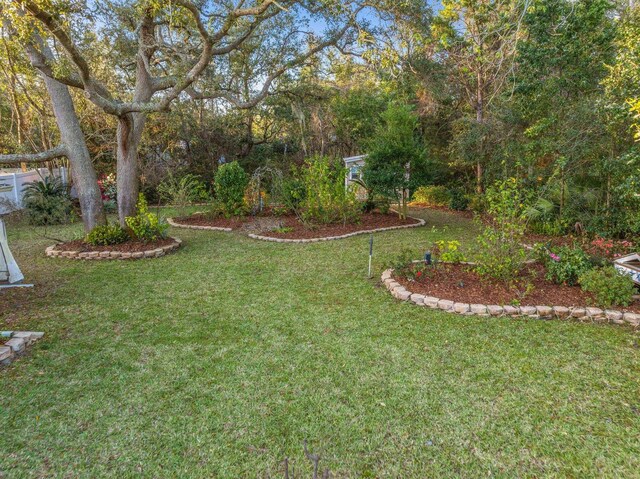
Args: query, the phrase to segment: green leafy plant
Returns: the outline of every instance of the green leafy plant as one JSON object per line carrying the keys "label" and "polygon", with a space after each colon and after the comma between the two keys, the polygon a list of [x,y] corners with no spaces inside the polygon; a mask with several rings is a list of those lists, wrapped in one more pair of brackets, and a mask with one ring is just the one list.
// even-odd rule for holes
{"label": "green leafy plant", "polygon": [[440,240],[435,243],[432,249],[432,253],[438,260],[449,263],[458,263],[467,261],[465,255],[459,250],[460,242],[455,240],[449,241]]}
{"label": "green leafy plant", "polygon": [[632,301],[636,290],[632,279],[627,275],[621,273],[611,266],[599,268],[594,268],[586,271],[580,275],[579,282],[582,290],[593,294],[598,306],[604,308],[608,308],[614,306],[628,306]]}
{"label": "green leafy plant", "polygon": [[221,165],[215,175],[214,184],[216,199],[222,205],[225,216],[229,217],[234,216],[240,216],[246,214],[246,206],[244,200],[245,191],[249,182],[249,177],[237,161]]}
{"label": "green leafy plant", "polygon": [[448,206],[451,199],[449,192],[445,186],[421,186],[413,192],[411,202],[422,204],[429,206]]}
{"label": "green leafy plant", "polygon": [[209,195],[206,185],[199,176],[192,174],[187,174],[181,177],[176,177],[170,172],[167,177],[158,185],[157,190],[161,199],[169,204],[180,207],[184,207],[194,203],[209,201]]}
{"label": "green leafy plant", "polygon": [[137,208],[137,212],[136,216],[128,217],[125,220],[127,226],[131,231],[132,235],[138,240],[146,242],[154,241],[166,237],[166,232],[168,228],[168,224],[160,220],[156,214],[149,212],[147,202],[142,192],[138,197]]}
{"label": "green leafy plant", "polygon": [[[491,223],[485,225],[482,233],[477,240],[478,245],[477,249],[478,253],[476,271],[479,275],[510,283],[514,282],[523,268],[528,258],[527,250],[523,246],[524,235],[526,228],[526,220],[524,214],[528,201],[527,194],[516,179],[513,178],[498,182],[494,186],[488,189],[485,198],[487,206],[487,211],[492,217]],[[482,225],[481,219],[476,220]]]}
{"label": "green leafy plant", "polygon": [[30,223],[34,225],[42,226],[69,223],[73,217],[73,213],[71,201],[65,186],[59,178],[49,176],[41,180],[32,182],[26,184],[23,190],[23,203],[27,211],[27,215]]}
{"label": "green leafy plant", "polygon": [[130,238],[126,230],[119,225],[120,224],[109,224],[96,226],[86,237],[85,241],[90,244],[96,246],[106,246],[124,243]]}
{"label": "green leafy plant", "polygon": [[346,173],[346,169],[327,157],[316,156],[307,159],[304,166],[301,170],[301,179],[305,189],[304,198],[301,203],[302,211],[302,220],[312,224],[351,223],[359,221],[361,211],[353,188],[345,188],[344,180]]}
{"label": "green leafy plant", "polygon": [[562,284],[573,285],[577,284],[580,276],[589,270],[593,268],[593,266],[588,255],[579,247],[562,246],[558,248],[554,248],[543,253],[543,259],[545,266],[547,279],[557,284]]}
{"label": "green leafy plant", "polygon": [[449,194],[450,198],[449,203],[449,208],[456,211],[463,211],[468,209],[469,205],[469,199],[464,190],[460,188],[454,188],[449,190]]}
{"label": "green leafy plant", "polygon": [[434,265],[427,265],[423,262],[414,262],[413,259],[415,255],[408,249],[404,249],[386,264],[387,268],[393,269],[396,276],[413,281],[420,281],[431,275],[433,271]]}

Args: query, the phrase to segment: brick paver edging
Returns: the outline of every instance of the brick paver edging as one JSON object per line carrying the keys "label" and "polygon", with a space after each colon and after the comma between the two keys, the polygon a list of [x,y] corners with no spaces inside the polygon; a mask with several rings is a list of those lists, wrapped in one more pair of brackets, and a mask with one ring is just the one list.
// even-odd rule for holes
{"label": "brick paver edging", "polygon": [[46,250],[47,257],[62,258],[66,258],[80,260],[113,260],[117,259],[121,260],[151,258],[161,257],[176,250],[181,246],[182,242],[179,238],[171,238],[175,241],[169,245],[140,252],[101,251],[85,252],[56,250],[56,245],[49,246]]}
{"label": "brick paver edging", "polygon": [[425,225],[425,220],[412,217],[406,217],[418,221],[418,223],[408,225],[404,225],[381,228],[366,230],[362,230],[338,236],[324,237],[300,239],[294,239],[280,238],[251,234],[247,235],[251,238],[259,240],[283,243],[307,243],[342,239],[358,235],[401,229],[420,227]]}
{"label": "brick paver edging", "polygon": [[207,226],[191,225],[178,223],[172,218],[167,218],[166,220],[169,225],[178,228],[190,229],[201,230],[208,230],[219,231],[230,232],[234,230],[231,228],[221,227]]}
{"label": "brick paver edging", "polygon": [[5,366],[10,364],[18,356],[26,352],[26,348],[45,335],[43,332],[20,331],[0,331],[0,337],[7,340],[2,344],[0,344],[0,366]]}
{"label": "brick paver edging", "polygon": [[522,306],[474,304],[464,303],[441,299],[409,291],[393,278],[393,269],[387,269],[382,273],[381,280],[394,297],[400,300],[411,302],[417,305],[464,315],[524,317],[543,319],[574,319],[597,322],[611,322],[617,324],[629,324],[636,327],[640,326],[640,314],[588,307],[540,306]]}

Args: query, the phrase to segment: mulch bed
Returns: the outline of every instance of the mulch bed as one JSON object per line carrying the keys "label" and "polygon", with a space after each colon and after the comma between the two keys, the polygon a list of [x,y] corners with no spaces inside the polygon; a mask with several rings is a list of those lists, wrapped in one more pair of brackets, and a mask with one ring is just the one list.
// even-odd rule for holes
{"label": "mulch bed", "polygon": [[292,231],[285,232],[269,231],[262,232],[261,235],[274,238],[293,239],[306,239],[339,236],[360,231],[416,224],[420,223],[419,221],[411,218],[404,220],[400,219],[396,213],[385,214],[375,213],[367,213],[362,215],[359,223],[349,224],[343,224],[341,223],[308,227],[304,225],[294,216],[284,216],[279,218],[281,227],[288,228],[292,228]]}
{"label": "mulch bed", "polygon": [[55,246],[56,251],[94,252],[101,252],[108,251],[112,252],[133,253],[142,252],[159,248],[173,244],[176,241],[171,237],[151,242],[131,241],[119,244],[106,246],[95,246],[88,243],[81,239],[63,243],[60,243]]}
{"label": "mulch bed", "polygon": [[205,214],[194,214],[190,216],[174,218],[175,222],[183,225],[217,227],[237,229],[248,223],[253,221],[254,217],[249,216],[245,217],[238,217],[226,218],[223,216],[215,217]]}
{"label": "mulch bed", "polygon": [[[479,304],[512,305],[516,300],[520,306],[550,306],[585,307],[596,305],[591,294],[583,292],[579,286],[557,285],[545,279],[545,271],[542,265],[534,263],[527,265],[519,280],[518,289],[524,291],[528,281],[533,285],[533,289],[523,297],[516,288],[511,288],[501,282],[495,282],[484,279],[474,272],[472,265],[452,264],[441,264],[434,268],[430,275],[417,281],[410,280],[394,275],[394,279],[413,293],[417,293],[462,303]],[[610,309],[640,313],[640,301],[636,300],[628,307],[614,307]]]}

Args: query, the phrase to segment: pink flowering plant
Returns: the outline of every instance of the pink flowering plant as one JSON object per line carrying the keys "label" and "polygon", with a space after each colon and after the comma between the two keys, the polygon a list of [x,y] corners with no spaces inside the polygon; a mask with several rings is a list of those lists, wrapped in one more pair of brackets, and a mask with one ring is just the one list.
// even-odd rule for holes
{"label": "pink flowering plant", "polygon": [[563,246],[551,249],[543,248],[541,256],[546,270],[546,278],[551,281],[557,284],[564,284],[572,286],[578,284],[578,278],[583,274],[593,268],[593,264],[588,254],[580,247]]}
{"label": "pink flowering plant", "polygon": [[98,183],[101,193],[104,207],[107,212],[115,212],[117,208],[117,186],[115,174],[111,173],[111,174],[102,176],[98,181]]}

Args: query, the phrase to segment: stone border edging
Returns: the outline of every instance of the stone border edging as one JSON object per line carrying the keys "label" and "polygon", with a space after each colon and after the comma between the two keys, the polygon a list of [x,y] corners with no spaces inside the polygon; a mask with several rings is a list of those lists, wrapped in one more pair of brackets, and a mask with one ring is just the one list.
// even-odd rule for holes
{"label": "stone border edging", "polygon": [[342,235],[334,236],[313,238],[295,239],[271,237],[254,234],[248,234],[248,237],[259,240],[283,243],[307,243],[342,239],[363,234],[410,228],[425,226],[426,221],[423,219],[407,216],[407,218],[418,221],[418,223],[407,225],[403,225],[381,228],[366,230],[362,230]]}
{"label": "stone border edging", "polygon": [[599,308],[591,307],[538,306],[524,306],[472,304],[456,302],[449,300],[445,300],[409,291],[393,278],[393,269],[386,269],[381,276],[381,280],[394,297],[403,301],[413,302],[417,305],[464,315],[471,315],[501,317],[505,316],[514,317],[527,317],[541,319],[567,319],[590,320],[596,322],[611,322],[617,324],[629,324],[636,327],[640,326],[640,314],[613,310],[603,310]]}
{"label": "stone border edging", "polygon": [[222,227],[206,226],[192,225],[188,225],[175,222],[173,218],[167,218],[166,220],[169,225],[173,227],[180,228],[188,229],[203,230],[208,230],[219,231],[230,232],[234,230],[232,228]]}
{"label": "stone border edging", "polygon": [[1,331],[1,337],[10,339],[0,346],[0,365],[5,366],[9,365],[16,357],[26,352],[26,348],[36,341],[44,336],[44,332],[18,331]]}
{"label": "stone border edging", "polygon": [[121,260],[130,259],[134,260],[146,258],[158,258],[176,250],[181,246],[182,242],[179,238],[172,238],[174,243],[161,247],[140,252],[100,251],[90,251],[86,252],[70,251],[60,251],[55,249],[56,245],[53,245],[46,248],[46,254],[48,257],[61,258],[66,258],[78,260],[110,260],[119,259]]}

